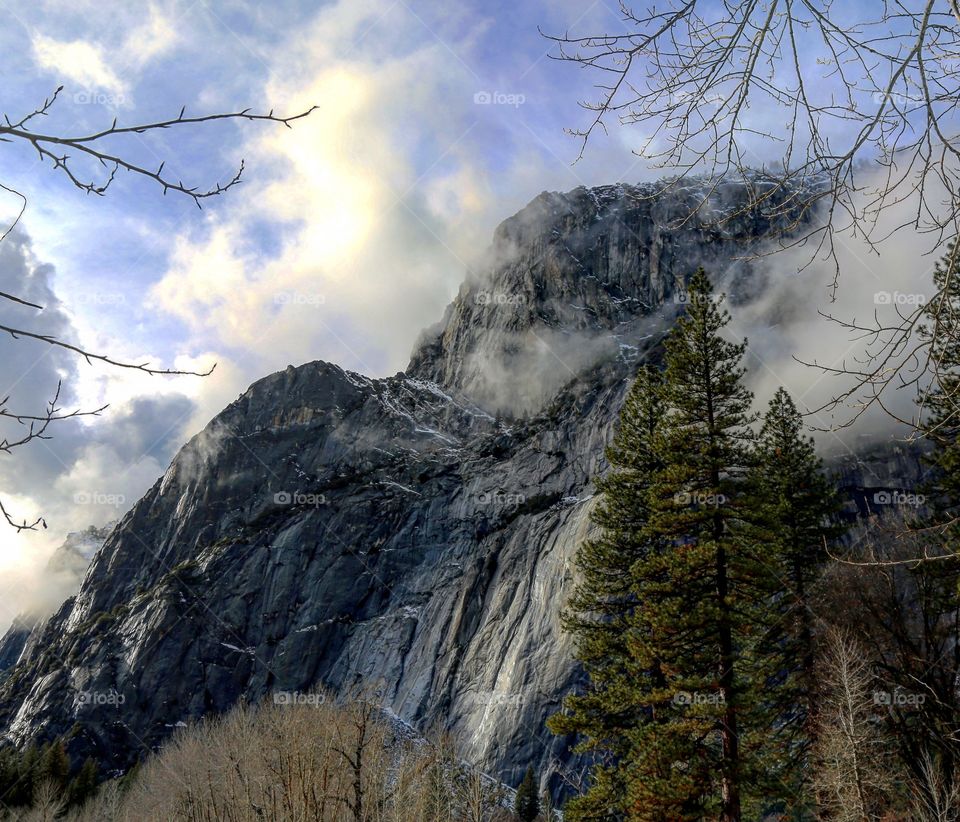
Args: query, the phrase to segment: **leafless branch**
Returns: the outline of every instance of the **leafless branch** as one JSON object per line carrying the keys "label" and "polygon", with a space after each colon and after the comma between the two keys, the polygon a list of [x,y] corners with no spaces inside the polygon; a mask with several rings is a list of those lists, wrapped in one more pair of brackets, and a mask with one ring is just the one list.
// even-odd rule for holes
{"label": "leafless branch", "polygon": [[[643,143],[636,153],[673,174],[651,196],[685,186],[692,203],[680,222],[695,215],[718,226],[735,221],[745,210],[761,207],[773,212],[769,233],[772,250],[801,247],[810,252],[808,262],[823,258],[832,265],[828,294],[835,297],[840,281],[837,238],[846,233],[874,251],[893,234],[904,229],[929,236],[931,252],[958,235],[960,220],[960,16],[957,2],[883,0],[858,11],[854,24],[832,0],[670,0],[643,8],[621,0],[619,9],[626,33],[548,36],[558,47],[554,58],[584,67],[596,77],[596,97],[581,104],[590,114],[586,127],[570,130],[580,141],[581,156],[589,140],[611,122],[642,127]],[[929,311],[874,325],[849,324],[851,331],[863,333],[866,349],[859,363],[819,367],[853,379],[851,388],[835,396],[832,405],[852,404],[858,415],[873,404],[885,408],[890,389],[916,385],[937,376],[926,369],[940,325]],[[739,181],[748,192],[747,202],[733,211],[713,208],[722,184]],[[879,219],[907,202],[911,213],[890,231]],[[932,320],[933,336],[915,344],[919,320]],[[775,160],[762,163],[755,150],[761,140],[767,151],[775,146]],[[702,177],[697,187],[686,186],[692,174]]]}
{"label": "leafless branch", "polygon": [[[224,183],[218,182],[206,188],[188,184],[164,171],[167,162],[160,162],[156,170],[131,159],[117,148],[117,141],[150,133],[223,121],[266,122],[281,124],[289,128],[297,121],[310,115],[317,107],[287,116],[276,115],[272,109],[263,115],[247,110],[187,117],[184,106],[176,117],[121,127],[115,117],[110,126],[90,133],[70,135],[36,131],[34,126],[51,112],[63,90],[61,85],[35,109],[16,120],[5,114],[0,123],[0,143],[31,145],[41,161],[50,160],[55,171],[62,173],[78,189],[88,194],[105,195],[119,172],[124,171],[154,182],[161,187],[163,194],[171,191],[187,196],[200,208],[204,199],[222,194],[240,183],[245,166],[242,160],[233,175]],[[58,383],[56,393],[43,414],[14,412],[7,408],[9,397],[0,400],[0,418],[25,427],[20,435],[0,440],[0,453],[8,453],[33,441],[49,438],[48,429],[52,423],[77,417],[99,415],[107,406],[91,411],[75,411],[64,413],[57,407],[62,386]],[[114,367],[139,371],[152,375],[180,375],[207,376],[215,369],[215,364],[205,371],[184,370],[151,366],[149,362],[137,363],[121,360],[104,353],[96,353],[52,335],[0,323],[0,333],[5,333],[15,340],[28,339],[70,352],[90,363],[98,362]],[[15,519],[0,502],[0,513],[17,532],[47,526],[41,516],[32,521]],[[27,205],[27,197],[21,192],[0,182],[0,189],[20,198],[20,208],[16,217],[0,236],[1,243],[21,221]],[[11,293],[0,291],[0,298],[24,307],[43,310],[43,306]],[[103,170],[100,177],[88,176],[73,163],[74,158],[86,159]]]}
{"label": "leafless branch", "polygon": [[[118,171],[123,170],[148,179],[160,185],[164,194],[171,190],[188,196],[200,207],[203,199],[217,196],[240,183],[245,166],[243,160],[232,177],[225,183],[218,182],[207,188],[187,185],[180,179],[164,174],[165,160],[154,170],[103,147],[104,141],[110,138],[144,134],[173,128],[224,121],[272,122],[289,127],[295,122],[310,115],[317,107],[289,116],[276,115],[272,110],[265,114],[252,113],[250,109],[227,113],[192,116],[187,116],[183,107],[177,117],[129,126],[119,126],[116,117],[110,127],[91,133],[72,136],[33,132],[26,126],[36,117],[46,116],[55,104],[64,86],[60,86],[39,108],[14,123],[4,114],[4,125],[0,125],[0,141],[27,143],[35,149],[41,162],[50,159],[54,168],[64,174],[75,187],[89,194],[104,195],[114,180]],[[104,169],[104,175],[98,180],[79,176],[71,164],[72,152],[92,160]]]}
{"label": "leafless branch", "polygon": [[216,367],[216,363],[205,371],[194,371],[152,367],[147,363],[132,363],[114,359],[108,355],[94,353],[50,335],[36,333],[0,324],[0,332],[5,332],[15,339],[24,338],[36,340],[47,344],[74,352],[89,363],[97,361],[116,367],[141,371],[153,375],[172,375],[208,376]]}
{"label": "leafless branch", "polygon": [[[22,434],[12,438],[5,436],[0,440],[0,453],[9,453],[35,440],[50,439],[47,430],[52,423],[85,416],[98,416],[107,406],[90,411],[76,410],[64,413],[58,405],[63,384],[59,381],[53,398],[49,402],[43,415],[28,414],[11,411],[7,406],[10,397],[4,397],[0,402],[0,419],[6,419],[24,426]],[[20,521],[15,520],[0,500],[0,512],[6,520],[17,532],[36,529],[38,525],[46,528],[46,522],[41,516],[30,522],[25,519]]]}

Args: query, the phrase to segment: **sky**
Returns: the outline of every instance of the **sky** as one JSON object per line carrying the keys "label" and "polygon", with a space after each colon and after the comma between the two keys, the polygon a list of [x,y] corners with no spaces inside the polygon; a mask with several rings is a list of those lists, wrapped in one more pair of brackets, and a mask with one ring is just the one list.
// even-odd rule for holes
{"label": "sky", "polygon": [[[202,188],[229,180],[243,158],[244,183],[197,209],[193,201],[121,173],[104,197],[85,195],[24,146],[0,144],[0,183],[23,192],[29,204],[16,232],[0,243],[1,289],[36,299],[44,311],[0,303],[2,323],[48,331],[114,358],[188,370],[217,366],[209,377],[156,377],[82,362],[72,355],[29,341],[5,342],[0,374],[13,408],[42,408],[62,381],[61,404],[65,409],[110,407],[100,416],[60,424],[53,438],[0,458],[0,495],[16,517],[45,516],[49,529],[36,533],[0,532],[0,625],[22,607],[55,603],[65,592],[44,587],[43,563],[67,532],[116,519],[162,474],[179,446],[257,378],[290,365],[322,358],[375,377],[403,369],[420,330],[436,322],[500,222],[544,190],[655,179],[660,174],[632,152],[644,137],[639,125],[596,135],[578,163],[579,142],[563,131],[588,123],[577,100],[593,97],[593,79],[576,66],[551,59],[552,45],[540,33],[623,31],[614,0],[538,0],[451,3],[428,0],[298,2],[44,0],[4,3],[0,42],[6,68],[1,111],[14,120],[35,109],[60,84],[65,90],[36,129],[70,134],[170,117],[186,106],[188,115],[250,109],[291,114],[318,107],[291,129],[267,123],[225,123],[132,136],[119,144],[129,156]],[[0,215],[14,216],[20,203],[0,196]],[[792,340],[778,338],[786,360]]]}

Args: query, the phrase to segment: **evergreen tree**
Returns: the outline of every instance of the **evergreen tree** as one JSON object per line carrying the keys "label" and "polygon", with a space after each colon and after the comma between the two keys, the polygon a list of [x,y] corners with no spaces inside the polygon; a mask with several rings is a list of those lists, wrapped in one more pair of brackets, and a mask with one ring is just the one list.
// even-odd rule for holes
{"label": "evergreen tree", "polygon": [[768,546],[769,560],[783,590],[778,599],[780,622],[768,636],[763,651],[783,656],[785,663],[777,691],[781,705],[778,733],[789,737],[784,743],[791,760],[789,780],[797,782],[798,810],[811,801],[806,788],[810,776],[807,760],[818,701],[815,668],[815,628],[811,597],[826,558],[826,541],[837,537],[842,531],[835,522],[840,503],[835,489],[824,475],[821,461],[816,455],[813,440],[803,435],[803,419],[788,393],[781,387],[770,402],[759,437],[750,476],[752,523],[748,538]]}
{"label": "evergreen tree", "polygon": [[643,533],[663,548],[643,555],[632,567],[636,600],[629,637],[631,659],[640,670],[658,670],[660,677],[636,680],[634,702],[648,707],[652,721],[637,724],[631,746],[628,818],[636,820],[694,820],[713,818],[725,822],[740,822],[748,799],[755,804],[775,791],[776,778],[763,758],[765,734],[776,721],[767,689],[779,662],[757,650],[776,618],[771,604],[778,583],[762,547],[743,536],[748,503],[745,490],[752,438],[751,394],[742,383],[744,370],[740,364],[746,344],[724,340],[723,330],[730,321],[702,268],[690,279],[688,308],[667,338],[663,393],[665,409],[654,436],[654,452],[660,463],[647,493],[648,520]]}
{"label": "evergreen tree", "polygon": [[61,789],[66,786],[71,768],[70,760],[62,741],[58,740],[45,745],[39,765],[39,780],[48,780]]}
{"label": "evergreen tree", "polygon": [[5,746],[0,749],[0,803],[0,807],[15,805],[14,799],[16,794],[17,786],[21,776],[20,765],[20,758],[13,746]]}
{"label": "evergreen tree", "polygon": [[515,813],[522,822],[534,822],[540,814],[540,804],[537,786],[537,781],[532,767],[528,767],[521,783],[517,790],[515,800]]}
{"label": "evergreen tree", "polygon": [[12,794],[10,804],[17,805],[21,804],[26,805],[30,804],[33,799],[34,790],[39,782],[41,777],[42,752],[34,745],[29,745],[26,749],[20,762],[18,781],[10,794]]}
{"label": "evergreen tree", "polygon": [[70,805],[79,806],[95,793],[98,783],[98,767],[95,759],[88,757],[84,762],[77,774],[70,784],[68,795]]}
{"label": "evergreen tree", "polygon": [[576,749],[595,758],[589,791],[566,804],[565,818],[575,820],[616,818],[624,813],[626,778],[620,763],[627,759],[632,731],[643,719],[644,708],[636,699],[636,678],[645,676],[630,655],[626,639],[636,601],[631,569],[649,548],[646,532],[648,512],[647,497],[651,476],[661,465],[653,450],[653,436],[663,412],[659,372],[648,366],[641,367],[621,410],[619,426],[606,455],[612,471],[595,481],[600,497],[591,519],[599,528],[599,536],[580,545],[576,557],[578,583],[562,617],[564,629],[574,635],[577,657],[589,678],[586,692],[566,697],[563,710],[548,721],[549,728],[559,734],[578,734],[581,740]]}

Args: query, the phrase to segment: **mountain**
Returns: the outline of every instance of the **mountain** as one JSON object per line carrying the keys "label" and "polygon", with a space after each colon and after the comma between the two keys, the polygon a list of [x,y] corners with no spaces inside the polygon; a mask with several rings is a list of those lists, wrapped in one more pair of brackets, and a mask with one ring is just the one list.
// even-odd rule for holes
{"label": "mountain", "polygon": [[[735,305],[763,292],[764,271],[743,258],[762,244],[774,222],[792,218],[783,201],[747,210],[744,186],[723,186],[694,214],[702,192],[695,181],[659,195],[655,186],[620,185],[543,194],[497,228],[483,273],[469,277],[437,326],[424,332],[405,372],[375,380],[320,361],[288,368],[257,381],[180,450],[164,475],[110,532],[91,564],[78,593],[36,628],[0,687],[0,729],[17,744],[69,733],[71,753],[95,755],[119,768],[161,743],[182,722],[278,691],[305,691],[319,682],[340,692],[374,692],[386,709],[419,731],[448,730],[463,756],[513,785],[530,763],[562,783],[560,771],[575,767],[564,740],[551,737],[542,725],[578,678],[569,640],[559,629],[559,610],[571,591],[575,548],[590,531],[591,478],[606,469],[603,454],[636,364],[657,354],[657,341],[683,307],[685,280],[699,264],[713,272]],[[738,215],[720,231],[704,221],[719,210]],[[868,486],[862,465],[848,468],[850,483]],[[899,466],[912,473],[909,455]]]}

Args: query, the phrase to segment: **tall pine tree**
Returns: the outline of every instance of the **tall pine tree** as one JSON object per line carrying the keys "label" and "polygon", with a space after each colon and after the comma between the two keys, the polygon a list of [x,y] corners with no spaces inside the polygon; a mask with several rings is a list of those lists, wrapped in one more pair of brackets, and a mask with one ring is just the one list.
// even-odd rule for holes
{"label": "tall pine tree", "polygon": [[74,806],[81,805],[96,792],[98,781],[98,766],[95,759],[88,757],[83,763],[77,774],[70,783],[68,793],[69,803]]}
{"label": "tall pine tree", "polygon": [[763,760],[763,735],[775,721],[767,689],[778,662],[757,651],[775,618],[771,605],[777,582],[761,546],[743,537],[746,506],[745,482],[752,439],[751,393],[742,385],[744,345],[723,338],[729,319],[702,268],[690,279],[688,308],[667,338],[663,393],[665,412],[654,435],[654,453],[661,463],[647,493],[647,539],[664,547],[637,560],[633,572],[637,605],[631,618],[630,655],[638,669],[660,671],[659,679],[638,679],[634,699],[649,708],[653,721],[638,724],[632,740],[628,816],[636,820],[694,820],[713,818],[725,822],[740,822],[746,803],[762,802],[771,793]]}
{"label": "tall pine tree", "polygon": [[39,767],[40,780],[49,780],[61,791],[65,788],[71,771],[71,763],[62,740],[57,740],[50,743],[44,748]]}
{"label": "tall pine tree", "polygon": [[770,564],[781,589],[775,601],[780,619],[767,636],[763,651],[783,657],[777,692],[780,706],[777,733],[782,738],[784,780],[795,784],[796,798],[789,804],[800,814],[810,803],[808,756],[818,701],[816,677],[814,591],[826,558],[826,541],[839,536],[837,492],[823,472],[822,461],[816,456],[813,439],[803,435],[803,418],[787,391],[781,387],[770,402],[758,440],[750,473],[751,521],[747,539],[766,545]]}
{"label": "tall pine tree", "polygon": [[579,750],[597,755],[590,789],[564,809],[570,820],[648,820],[658,822],[712,818],[730,822],[774,808],[790,791],[781,781],[782,752],[770,742],[785,719],[780,694],[788,649],[782,628],[786,565],[757,522],[758,493],[748,480],[753,463],[752,396],[742,383],[744,345],[723,337],[729,320],[702,269],[691,278],[687,311],[667,337],[664,373],[643,369],[631,391],[609,456],[613,471],[597,484],[603,494],[595,516],[602,533],[578,551],[579,584],[563,618],[590,679],[586,693],[566,699],[565,712],[550,719],[554,732],[581,734]]}
{"label": "tall pine tree", "polygon": [[659,372],[650,366],[642,366],[621,410],[619,427],[606,454],[612,470],[594,482],[601,498],[592,516],[600,534],[579,547],[576,558],[578,583],[562,617],[564,628],[575,636],[576,654],[590,680],[586,692],[566,698],[563,711],[551,718],[547,725],[557,734],[579,734],[578,751],[593,756],[597,763],[591,774],[591,786],[585,794],[569,801],[564,813],[569,820],[622,819],[626,808],[626,775],[632,731],[644,718],[644,706],[636,700],[637,679],[649,675],[634,663],[626,640],[636,602],[632,573],[633,565],[649,551],[647,494],[652,476],[662,465],[653,451],[653,437],[663,413]]}

